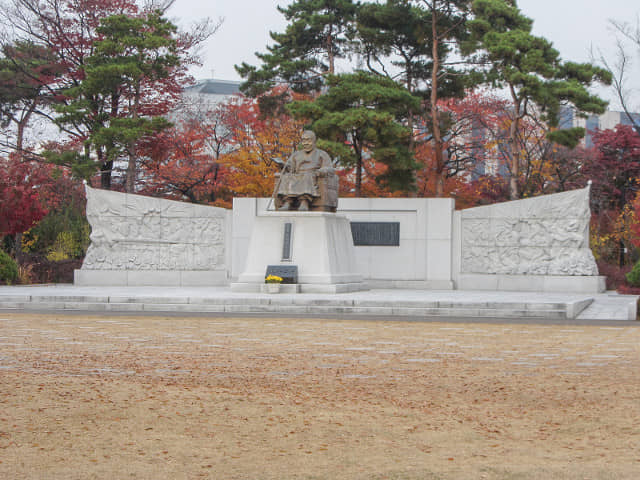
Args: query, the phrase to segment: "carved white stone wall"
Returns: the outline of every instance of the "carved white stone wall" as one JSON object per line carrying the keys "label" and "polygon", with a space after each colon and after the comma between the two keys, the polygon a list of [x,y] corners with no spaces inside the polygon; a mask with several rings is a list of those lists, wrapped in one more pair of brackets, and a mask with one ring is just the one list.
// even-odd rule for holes
{"label": "carved white stone wall", "polygon": [[461,212],[461,273],[482,274],[592,276],[598,275],[596,263],[589,246],[589,224],[590,220],[589,197],[589,188],[468,209]]}
{"label": "carved white stone wall", "polygon": [[227,270],[227,241],[230,219],[230,211],[226,209],[96,189],[87,186],[87,217],[92,229],[90,246],[85,257],[81,271],[89,271],[148,272],[207,272]]}

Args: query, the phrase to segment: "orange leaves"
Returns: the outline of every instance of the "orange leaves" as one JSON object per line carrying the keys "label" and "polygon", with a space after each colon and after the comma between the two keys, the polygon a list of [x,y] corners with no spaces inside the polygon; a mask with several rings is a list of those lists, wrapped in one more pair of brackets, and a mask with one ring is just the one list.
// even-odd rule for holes
{"label": "orange leaves", "polygon": [[262,118],[256,101],[240,97],[236,102],[230,102],[221,106],[224,126],[230,133],[231,139],[229,151],[220,156],[220,162],[228,172],[225,185],[233,196],[269,197],[272,193],[275,180],[275,174],[280,169],[274,158],[285,162],[297,145],[302,129],[302,123],[284,115],[277,115],[266,118]]}

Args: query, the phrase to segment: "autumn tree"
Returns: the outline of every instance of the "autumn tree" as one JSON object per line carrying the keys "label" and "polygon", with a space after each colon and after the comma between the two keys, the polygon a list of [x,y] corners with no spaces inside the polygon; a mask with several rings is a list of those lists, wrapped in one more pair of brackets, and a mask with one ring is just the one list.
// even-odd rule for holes
{"label": "autumn tree", "polygon": [[20,258],[22,233],[33,227],[49,212],[45,202],[44,187],[51,181],[50,166],[14,158],[0,157],[0,240],[6,237],[10,239],[9,243],[12,247],[14,256],[18,261]]}
{"label": "autumn tree", "polygon": [[441,197],[444,193],[444,182],[447,177],[446,137],[451,133],[446,131],[447,119],[442,116],[447,114],[440,110],[441,100],[463,97],[464,89],[473,85],[476,75],[460,60],[459,45],[467,36],[466,22],[469,12],[470,1],[466,0],[388,0],[384,3],[371,2],[360,4],[357,19],[357,40],[363,64],[369,71],[396,79],[412,93],[422,96],[425,101],[421,107],[407,111],[407,124],[411,131],[429,130],[427,140],[432,146],[427,149],[414,147],[414,135],[410,137],[410,149],[422,152],[429,151],[432,156],[430,175],[434,176],[435,194]]}
{"label": "autumn tree", "polygon": [[[53,55],[60,73],[55,82],[42,84],[43,94],[56,96],[63,105],[66,101],[62,91],[78,88],[84,77],[84,67],[86,59],[93,53],[94,42],[100,37],[96,30],[101,18],[116,14],[136,15],[140,12],[134,0],[108,0],[101,2],[60,2],[56,0],[4,0],[1,12],[3,23],[11,28],[10,39],[15,42],[28,42],[46,49]],[[112,166],[110,162],[105,159],[102,151],[96,151],[94,160],[88,148],[83,147],[83,143],[95,125],[95,119],[99,112],[99,103],[94,99],[95,110],[91,117],[64,124],[57,124],[68,138],[60,143],[61,150],[55,159],[60,163],[73,167],[77,174],[86,176],[95,170],[94,161],[98,164],[102,172],[102,185],[105,189],[110,187]],[[51,110],[42,110],[41,114],[53,123],[57,115]],[[83,155],[75,152],[79,149],[84,149]]]}
{"label": "autumn tree", "polygon": [[[534,115],[541,115],[551,127],[559,127],[561,107],[565,105],[573,106],[580,112],[602,113],[606,105],[605,101],[590,93],[586,88],[595,82],[609,84],[612,78],[609,71],[592,65],[561,61],[558,51],[545,38],[534,36],[531,32],[533,21],[521,13],[514,2],[506,0],[474,0],[472,7],[474,19],[468,23],[472,32],[473,48],[485,52],[487,64],[486,82],[507,89],[511,104],[509,132],[507,139],[509,148],[507,152],[511,199],[520,198],[518,183],[520,171],[520,153],[517,140],[518,132],[525,118]],[[556,129],[548,135],[551,140],[569,147],[576,146],[585,132],[582,128]]]}
{"label": "autumn tree", "polygon": [[[232,196],[270,197],[273,192],[275,173],[280,170],[280,166],[289,156],[299,143],[304,124],[283,113],[264,115],[257,100],[244,97],[240,97],[223,105],[221,115],[223,131],[230,132],[231,138],[228,152],[221,155],[219,160],[225,171],[224,189]],[[280,97],[292,94],[283,87],[277,87],[273,92],[273,96]]]}
{"label": "autumn tree", "polygon": [[615,129],[595,132],[593,136],[594,147],[598,155],[585,165],[585,175],[593,181],[592,203],[596,210],[611,209],[621,210],[626,203],[633,199],[640,186],[640,135],[631,127],[627,125],[618,125]]}
{"label": "autumn tree", "polygon": [[140,193],[179,199],[195,203],[203,203],[230,206],[229,199],[225,193],[225,169],[220,162],[220,157],[231,149],[232,136],[224,121],[225,105],[219,105],[212,110],[191,108],[180,112],[180,116],[171,127],[153,138],[141,141],[142,173],[143,180],[140,189]]}
{"label": "autumn tree", "polygon": [[633,211],[630,205],[640,189],[640,135],[629,125],[619,125],[613,130],[607,130],[596,132],[593,136],[594,145],[597,155],[584,165],[585,176],[593,181],[592,189],[591,202],[596,221],[594,230],[602,236],[608,233],[610,242],[615,242],[619,266],[623,266],[625,262],[625,248],[630,247],[628,239],[629,225],[629,217]]}
{"label": "autumn tree", "polygon": [[443,154],[440,159],[434,154],[431,131],[427,128],[422,129],[422,133],[418,137],[415,151],[416,161],[422,165],[418,171],[418,191],[420,196],[436,196],[437,191],[445,195],[455,194],[468,177],[477,174],[478,169],[490,170],[488,163],[491,156],[493,141],[488,133],[499,120],[498,112],[502,103],[499,99],[484,92],[467,91],[465,97],[444,99],[439,102],[440,121],[443,129],[447,133],[441,146]]}
{"label": "autumn tree", "polygon": [[46,215],[47,211],[38,189],[50,179],[46,168],[30,162],[13,161],[0,156],[0,207],[0,236],[20,234],[33,226]]}
{"label": "autumn tree", "polygon": [[431,47],[431,64],[429,91],[429,106],[428,125],[432,134],[432,140],[435,165],[436,187],[436,196],[442,196],[445,176],[444,141],[441,125],[441,115],[439,107],[439,100],[443,98],[461,95],[464,88],[472,85],[473,75],[463,75],[463,72],[453,68],[447,64],[447,58],[451,51],[450,44],[458,44],[467,37],[467,17],[469,9],[469,1],[463,0],[421,0],[431,17],[430,41]]}
{"label": "autumn tree", "polygon": [[4,128],[15,127],[15,143],[3,146],[9,149],[7,153],[15,151],[20,159],[25,158],[25,147],[24,143],[26,130],[34,115],[40,112],[54,101],[54,97],[46,87],[55,80],[60,70],[51,52],[44,47],[28,42],[20,41],[13,44],[7,44],[2,47],[2,58],[0,58],[0,123]]}
{"label": "autumn tree", "polygon": [[[14,41],[30,42],[46,49],[52,53],[61,72],[55,82],[44,85],[47,94],[54,95],[71,110],[63,113],[67,118],[60,119],[57,112],[44,110],[39,112],[52,122],[56,120],[63,134],[67,136],[48,157],[75,170],[78,175],[88,176],[98,168],[101,172],[101,183],[104,188],[110,188],[113,169],[112,159],[98,143],[86,140],[98,129],[104,128],[105,112],[130,110],[129,100],[135,104],[134,95],[119,98],[97,94],[81,98],[82,85],[87,76],[86,67],[88,58],[96,58],[96,45],[107,32],[99,32],[101,21],[110,16],[122,16],[132,19],[148,19],[157,11],[163,12],[171,5],[172,1],[157,1],[147,2],[141,11],[134,0],[106,0],[98,2],[62,2],[55,0],[4,0],[0,15],[2,22],[10,28],[8,38]],[[213,34],[219,25],[207,18],[192,26],[188,32],[178,32],[173,35],[181,64],[181,68],[173,68],[168,76],[154,82],[143,81],[141,91],[140,114],[146,116],[157,116],[166,113],[179,96],[183,87],[188,80],[185,68],[198,60],[194,52],[198,45]],[[83,108],[87,115],[78,115]],[[124,105],[113,108],[119,101]],[[85,105],[78,106],[82,99]],[[117,39],[125,41],[125,36]]]}

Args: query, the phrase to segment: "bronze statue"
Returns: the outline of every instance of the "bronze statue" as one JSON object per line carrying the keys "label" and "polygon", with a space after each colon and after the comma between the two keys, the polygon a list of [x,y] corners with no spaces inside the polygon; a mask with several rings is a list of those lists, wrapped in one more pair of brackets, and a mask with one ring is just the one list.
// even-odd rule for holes
{"label": "bronze statue", "polygon": [[276,209],[282,211],[292,210],[305,211],[326,211],[335,212],[337,207],[338,189],[338,178],[333,167],[333,162],[326,152],[316,148],[316,135],[311,131],[305,131],[302,135],[301,143],[302,149],[295,151],[284,165],[274,191]]}

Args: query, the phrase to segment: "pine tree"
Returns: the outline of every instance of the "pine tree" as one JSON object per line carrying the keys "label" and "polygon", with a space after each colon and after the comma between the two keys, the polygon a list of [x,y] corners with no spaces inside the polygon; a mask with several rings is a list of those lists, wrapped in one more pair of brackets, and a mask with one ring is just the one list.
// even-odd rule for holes
{"label": "pine tree", "polygon": [[133,192],[136,173],[136,143],[142,138],[160,131],[170,124],[165,119],[155,115],[153,102],[162,103],[167,100],[155,97],[154,87],[172,75],[174,68],[180,64],[175,37],[176,27],[158,12],[152,12],[140,17],[115,15],[104,18],[97,30],[103,37],[95,43],[94,53],[85,60],[85,76],[80,85],[66,91],[72,101],[58,109],[61,114],[57,120],[59,124],[87,123],[91,124],[87,145],[93,146],[95,150],[103,152],[105,159],[111,163],[117,158],[124,156],[128,157],[128,164],[125,187],[126,191]]}
{"label": "pine tree", "polygon": [[[435,176],[436,196],[444,195],[444,181],[447,174],[445,148],[446,127],[448,120],[440,108],[441,100],[462,97],[466,88],[472,85],[477,77],[472,70],[461,64],[459,56],[454,55],[458,49],[458,45],[468,37],[466,22],[470,6],[470,0],[387,0],[384,4],[372,3],[361,4],[358,13],[358,40],[364,61],[369,70],[388,76],[400,69],[399,77],[410,92],[420,94],[426,100],[421,110],[408,112],[407,123],[412,130],[420,116],[429,133],[430,149],[434,157],[433,172]],[[414,148],[413,138],[409,148]]]}
{"label": "pine tree", "polygon": [[323,77],[327,74],[334,74],[336,61],[348,55],[356,6],[352,0],[296,0],[285,8],[277,7],[289,22],[284,33],[270,33],[275,44],[267,47],[268,53],[255,53],[262,63],[260,68],[244,63],[236,68],[239,74],[246,79],[241,88],[245,94],[255,97],[266,92],[281,82],[287,84],[296,92],[317,92],[323,84]]}
{"label": "pine tree", "polygon": [[[472,34],[472,40],[467,46],[485,53],[488,66],[485,81],[495,86],[504,87],[508,90],[512,104],[511,121],[509,128],[509,157],[510,194],[512,199],[519,198],[518,180],[519,172],[519,157],[517,133],[521,123],[525,117],[540,113],[551,127],[559,127],[562,105],[574,106],[579,112],[603,113],[607,102],[588,92],[587,87],[596,82],[611,83],[611,73],[594,65],[562,62],[558,52],[548,40],[531,34],[533,21],[522,14],[513,0],[474,0],[472,7],[475,18],[469,24]],[[584,134],[584,128],[559,129],[549,135],[551,139],[565,146],[574,147]]]}
{"label": "pine tree", "polygon": [[389,78],[361,71],[350,74],[334,75],[326,76],[328,90],[314,101],[294,101],[289,108],[295,116],[311,119],[311,127],[320,138],[319,145],[335,156],[339,157],[342,164],[356,167],[356,196],[360,196],[363,161],[368,149],[376,161],[386,164],[388,170],[378,177],[393,190],[410,190],[414,188],[414,173],[416,165],[413,156],[408,147],[410,131],[403,122],[409,109],[417,109],[420,101],[406,89]]}

